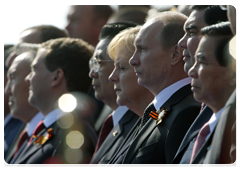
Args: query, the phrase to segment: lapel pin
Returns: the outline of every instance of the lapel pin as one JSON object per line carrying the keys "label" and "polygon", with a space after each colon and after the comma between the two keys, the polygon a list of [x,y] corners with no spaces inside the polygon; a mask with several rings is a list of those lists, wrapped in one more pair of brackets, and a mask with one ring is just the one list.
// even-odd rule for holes
{"label": "lapel pin", "polygon": [[116,136],[118,134],[117,130],[113,132],[113,136]]}
{"label": "lapel pin", "polygon": [[157,120],[157,125],[161,123],[163,118],[163,116],[164,118],[167,112],[167,109],[165,108],[161,109],[162,110],[159,109],[156,113],[152,111],[149,115],[152,119]]}

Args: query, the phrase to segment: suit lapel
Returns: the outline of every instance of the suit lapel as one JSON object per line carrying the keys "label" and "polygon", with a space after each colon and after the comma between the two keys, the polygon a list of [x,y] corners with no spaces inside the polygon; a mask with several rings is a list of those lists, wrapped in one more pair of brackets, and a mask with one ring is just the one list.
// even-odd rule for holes
{"label": "suit lapel", "polygon": [[111,131],[96,154],[96,155],[93,160],[93,162],[99,162],[100,160],[112,146],[119,138],[123,132],[124,130],[124,125],[131,120],[135,113],[131,112],[133,111],[128,110],[125,114],[121,119],[119,122]]}
{"label": "suit lapel", "polygon": [[193,138],[197,136],[198,133],[201,128],[211,117],[213,113],[211,109],[207,106],[206,106],[198,116],[192,124],[192,125],[189,129],[184,138],[177,152],[177,155],[176,153],[174,160],[178,155],[189,143]]}
{"label": "suit lapel", "polygon": [[[36,138],[32,140],[31,144],[27,147],[27,146],[23,148],[23,151],[18,155],[19,159],[16,159],[16,163],[19,163],[23,162],[32,155],[44,146],[48,141],[42,145],[35,144],[34,146],[33,142],[37,140]],[[53,128],[54,130],[54,134],[52,135],[56,135],[59,128],[57,128],[56,123],[56,122],[54,123],[49,127],[42,130],[38,135],[46,135],[49,128]]]}
{"label": "suit lapel", "polygon": [[204,159],[207,152],[208,149],[209,151],[209,148],[207,148],[212,146],[210,146],[211,144],[212,139],[215,129],[214,130],[207,140],[207,142],[206,140],[202,147],[197,154],[191,164],[201,164],[203,163],[203,159]]}
{"label": "suit lapel", "polygon": [[[155,128],[157,126],[156,123],[157,123],[156,120],[150,119],[149,119],[146,124],[142,127],[130,146],[124,159],[123,162],[127,164],[130,163],[141,146],[142,144],[145,140],[151,133]],[[190,84],[189,84],[185,86],[184,86],[174,93],[159,109],[155,108],[158,110],[164,108],[166,108],[169,113],[171,109],[171,106],[177,104],[187,96],[192,93]],[[162,128],[164,128],[163,126]]]}
{"label": "suit lapel", "polygon": [[140,116],[132,128],[129,132],[128,134],[122,143],[119,147],[115,154],[112,157],[108,164],[112,164],[116,162],[116,161],[119,157],[119,156],[123,154],[128,147],[129,149],[129,146],[133,138],[134,135],[135,137],[137,130],[137,129],[140,123],[141,123],[141,119]]}
{"label": "suit lapel", "polygon": [[156,125],[155,121],[154,121],[151,119],[150,118],[147,122],[139,131],[135,138],[130,145],[130,146],[123,161],[126,165],[127,164],[131,163],[131,161],[134,157],[141,145],[143,143],[146,138],[155,127]]}

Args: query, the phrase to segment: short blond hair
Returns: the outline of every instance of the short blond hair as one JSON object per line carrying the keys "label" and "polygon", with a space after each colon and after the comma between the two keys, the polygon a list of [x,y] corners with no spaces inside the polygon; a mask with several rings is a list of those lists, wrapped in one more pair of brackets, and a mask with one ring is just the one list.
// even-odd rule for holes
{"label": "short blond hair", "polygon": [[122,31],[113,38],[109,44],[107,49],[107,53],[108,53],[111,59],[115,60],[116,56],[119,51],[121,51],[122,56],[129,56],[129,58],[132,56],[135,50],[134,43],[135,38],[139,31],[141,27],[142,26],[137,26],[132,28],[126,29]]}

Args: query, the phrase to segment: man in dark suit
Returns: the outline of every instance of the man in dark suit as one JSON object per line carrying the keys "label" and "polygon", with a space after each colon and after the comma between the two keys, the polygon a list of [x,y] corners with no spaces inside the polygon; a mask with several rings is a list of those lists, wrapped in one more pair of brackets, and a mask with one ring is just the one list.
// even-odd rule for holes
{"label": "man in dark suit", "polygon": [[[112,156],[121,144],[139,117],[125,106],[118,106],[116,99],[117,98],[116,93],[114,89],[114,84],[108,80],[108,76],[109,77],[114,68],[114,63],[107,53],[107,48],[110,42],[114,37],[116,35],[121,31],[127,28],[134,27],[138,24],[131,22],[121,22],[117,23],[107,24],[103,27],[99,37],[99,42],[95,50],[92,60],[90,61],[90,65],[91,69],[90,70],[89,75],[92,79],[93,87],[95,91],[95,97],[103,102],[110,107],[114,112],[110,115],[113,115],[108,119],[111,119],[113,123],[113,127],[109,133],[104,139],[103,143],[96,147],[94,156],[90,162],[94,164],[99,163],[100,164],[108,163]],[[101,131],[98,141],[102,140]],[[102,128],[103,130],[104,124]]]}
{"label": "man in dark suit", "polygon": [[193,147],[190,163],[196,164],[197,163],[203,163],[207,151],[211,148],[212,138],[214,134],[219,132],[215,131],[215,128],[224,109],[225,104],[235,89],[236,85],[236,72],[234,71],[232,66],[235,65],[235,59],[231,57],[229,52],[228,45],[229,42],[233,36],[231,31],[229,22],[224,22],[218,24],[205,27],[201,29],[202,38],[200,41],[199,46],[196,52],[195,59],[195,63],[193,67],[189,70],[189,75],[193,78],[192,83],[192,90],[194,93],[194,98],[198,101],[206,103],[206,105],[210,107],[214,113],[204,126],[203,126],[199,132]]}
{"label": "man in dark suit", "polygon": [[[225,164],[234,163],[236,159],[236,88],[228,100],[223,111],[215,130],[215,132],[213,136],[211,147],[207,153],[203,163],[210,164]],[[236,36],[236,10],[234,6],[228,5],[227,8],[228,18],[230,22],[231,29],[233,34]],[[235,46],[232,47],[230,42],[229,49],[236,50],[236,48],[235,44],[231,44]],[[236,72],[236,65],[233,65],[233,68]],[[233,56],[234,58],[237,56]],[[225,10],[227,9],[222,9]]]}
{"label": "man in dark suit", "polygon": [[[222,9],[218,6],[196,5],[194,5],[189,8],[193,11],[187,20],[184,25],[185,34],[178,43],[179,46],[184,49],[183,53],[184,57],[184,63],[185,61],[184,69],[187,74],[189,70],[193,65],[195,61],[194,56],[199,42],[201,37],[200,35],[200,31],[202,27],[216,23],[220,21],[226,21],[227,19],[226,11],[220,10]],[[172,163],[176,163],[187,164],[190,162],[190,159],[194,142],[197,135],[202,126],[209,120],[213,113],[211,109],[207,105],[205,107],[198,116],[193,124],[188,131],[184,138]],[[186,152],[186,154],[183,153]]]}
{"label": "man in dark suit", "polygon": [[[10,67],[9,67],[7,75],[8,79],[5,89],[5,93],[9,96],[8,100],[9,100],[8,104],[9,104],[11,114],[13,117],[8,124],[13,127],[6,126],[4,130],[5,130],[5,137],[10,136],[15,140],[9,146],[9,151],[6,156],[6,162],[9,162],[10,159],[19,148],[22,145],[18,144],[21,137],[20,133],[25,133],[25,137],[21,140],[27,140],[29,136],[31,136],[35,128],[39,121],[43,119],[42,113],[28,103],[28,97],[29,85],[25,81],[25,77],[30,73],[30,67],[31,63],[35,57],[36,53],[38,49],[38,45],[34,48],[29,47],[29,51],[26,52],[16,57]],[[17,120],[14,118],[21,120],[24,124],[19,125]],[[14,130],[15,125],[19,129]]]}
{"label": "man in dark suit", "polygon": [[[38,51],[36,57],[33,61],[31,67],[31,71],[26,78],[26,82],[30,84],[28,101],[33,106],[34,106],[42,112],[45,117],[35,130],[29,141],[24,143],[21,153],[17,155],[12,162],[16,164],[24,164],[56,163],[88,163],[94,150],[95,144],[96,141],[92,141],[94,132],[91,128],[91,126],[85,127],[84,120],[79,121],[78,117],[83,117],[83,112],[87,105],[82,109],[80,113],[68,113],[77,108],[83,108],[78,105],[70,109],[65,110],[61,103],[68,104],[67,101],[72,101],[70,104],[75,103],[76,97],[72,94],[65,95],[63,94],[77,92],[87,93],[90,87],[91,80],[88,76],[88,62],[93,53],[93,47],[81,40],[68,38],[60,38],[58,39],[50,40],[42,44]],[[65,144],[65,140],[69,147],[70,148],[61,148],[61,146]],[[82,129],[76,128],[76,124],[84,127]],[[65,96],[73,96],[63,101]],[[81,153],[85,156],[81,157],[75,153]],[[61,150],[66,152],[57,152],[60,150]]]}
{"label": "man in dark suit", "polygon": [[[187,17],[179,13],[173,12],[163,12],[150,17],[140,30],[134,42],[135,52],[129,62],[134,68],[138,79],[138,83],[148,89],[155,97],[152,103],[157,111],[157,113],[153,112],[150,115],[149,112],[145,112],[141,121],[141,123],[137,129],[129,147],[125,154],[123,161],[124,164],[139,164],[162,163],[170,163],[176,152],[185,133],[199,112],[200,104],[194,100],[189,84],[191,80],[183,70],[182,51],[178,46],[177,43],[184,33],[182,27],[187,18]],[[151,115],[157,115],[150,118],[148,117]]]}

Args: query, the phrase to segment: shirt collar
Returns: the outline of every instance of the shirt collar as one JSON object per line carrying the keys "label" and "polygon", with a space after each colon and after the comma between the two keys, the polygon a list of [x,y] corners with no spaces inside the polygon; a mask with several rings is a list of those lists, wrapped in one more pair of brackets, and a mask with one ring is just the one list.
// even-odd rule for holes
{"label": "shirt collar", "polygon": [[31,122],[28,122],[26,127],[28,135],[29,136],[31,136],[36,127],[41,120],[43,120],[44,116],[41,112],[39,112],[29,121]]}
{"label": "shirt collar", "polygon": [[113,122],[113,126],[116,126],[118,123],[128,110],[129,109],[125,106],[120,106],[113,112],[112,116]]}
{"label": "shirt collar", "polygon": [[179,81],[178,81],[162,90],[158,95],[154,98],[153,103],[157,111],[158,110],[174,93],[184,86],[191,83],[192,78],[190,77],[188,77],[183,79]]}
{"label": "shirt collar", "polygon": [[11,113],[9,113],[4,119],[4,128],[8,122],[9,122],[12,117]]}
{"label": "shirt collar", "polygon": [[50,126],[59,119],[65,115],[69,113],[64,112],[59,108],[56,109],[51,112],[44,118],[43,122],[46,128],[48,128]]}
{"label": "shirt collar", "polygon": [[213,131],[221,115],[224,108],[223,106],[223,108],[219,110],[216,114],[214,113],[210,119],[209,121],[210,131],[211,133]]}

